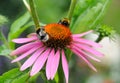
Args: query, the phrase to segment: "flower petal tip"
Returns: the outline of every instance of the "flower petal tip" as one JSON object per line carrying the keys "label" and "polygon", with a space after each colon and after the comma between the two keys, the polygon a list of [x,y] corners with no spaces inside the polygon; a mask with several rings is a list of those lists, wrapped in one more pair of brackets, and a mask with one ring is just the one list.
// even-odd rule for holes
{"label": "flower petal tip", "polygon": [[91,32],[93,32],[93,30],[88,31]]}
{"label": "flower petal tip", "polygon": [[13,39],[12,42],[15,42],[16,39]]}
{"label": "flower petal tip", "polygon": [[13,63],[17,61],[13,60],[10,62]]}
{"label": "flower petal tip", "polygon": [[94,71],[97,72],[98,72],[96,68]]}
{"label": "flower petal tip", "polygon": [[39,74],[39,70],[37,73],[36,70],[31,70],[30,72],[30,76],[33,76],[37,74],[38,72]]}
{"label": "flower petal tip", "polygon": [[65,82],[68,83],[68,81]]}
{"label": "flower petal tip", "polygon": [[53,80],[54,79],[54,75],[52,74],[51,73],[50,80]]}
{"label": "flower petal tip", "polygon": [[13,39],[12,42],[17,43],[19,42],[19,39]]}
{"label": "flower petal tip", "polygon": [[34,74],[30,72],[30,76],[34,76]]}
{"label": "flower petal tip", "polygon": [[96,68],[92,68],[93,71],[97,72],[97,69]]}
{"label": "flower petal tip", "polygon": [[22,67],[21,66],[20,71],[24,71],[26,69]]}
{"label": "flower petal tip", "polygon": [[50,77],[47,77],[47,80],[50,80]]}
{"label": "flower petal tip", "polygon": [[14,55],[14,51],[13,50],[10,54],[10,56],[13,56]]}
{"label": "flower petal tip", "polygon": [[32,33],[28,35],[26,36],[28,37],[37,36],[37,34],[36,33]]}
{"label": "flower petal tip", "polygon": [[99,47],[102,48],[104,46],[98,43]]}
{"label": "flower petal tip", "polygon": [[30,76],[33,76],[37,73],[32,72],[30,72]]}
{"label": "flower petal tip", "polygon": [[96,61],[100,63],[102,61],[100,60]]}
{"label": "flower petal tip", "polygon": [[54,78],[54,76],[50,76],[52,77],[49,79],[53,80]]}
{"label": "flower petal tip", "polygon": [[100,57],[106,56],[105,55],[101,53]]}

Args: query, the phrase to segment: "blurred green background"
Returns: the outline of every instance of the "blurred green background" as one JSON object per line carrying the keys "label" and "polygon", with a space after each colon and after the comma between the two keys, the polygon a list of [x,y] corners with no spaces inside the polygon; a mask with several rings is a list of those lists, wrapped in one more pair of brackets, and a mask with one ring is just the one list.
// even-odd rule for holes
{"label": "blurred green background", "polygon": [[[115,42],[111,41],[112,42],[107,41],[110,39],[105,39],[99,43],[104,44],[103,49],[98,49],[104,52],[102,53],[105,53],[105,57],[103,58],[101,63],[94,63],[98,71],[97,73],[90,70],[84,62],[80,60],[73,56],[72,59],[74,59],[70,61],[70,80],[69,78],[70,83],[120,83],[120,76],[119,78],[120,72],[120,51],[119,53],[120,47],[120,38],[117,34],[116,38],[117,38]],[[62,18],[66,16],[69,8],[70,2],[70,0],[36,0],[37,7],[36,5],[36,7],[39,14],[40,21],[41,21],[44,23],[50,23],[57,22]],[[5,35],[7,36],[9,31],[9,28],[12,22],[20,16],[26,11],[26,9],[22,1],[20,0],[0,0],[0,15],[3,15],[7,17],[8,21],[7,23],[6,23],[2,26],[0,26],[3,30]],[[112,0],[111,4],[110,4],[108,9],[104,17],[104,24],[106,24],[112,27],[119,33],[120,33],[120,0]],[[10,60],[2,56],[0,56],[0,74],[1,74],[7,71],[13,67],[10,67]],[[39,78],[37,83],[42,83],[42,80],[40,79]],[[14,67],[15,67],[15,65],[11,65]]]}

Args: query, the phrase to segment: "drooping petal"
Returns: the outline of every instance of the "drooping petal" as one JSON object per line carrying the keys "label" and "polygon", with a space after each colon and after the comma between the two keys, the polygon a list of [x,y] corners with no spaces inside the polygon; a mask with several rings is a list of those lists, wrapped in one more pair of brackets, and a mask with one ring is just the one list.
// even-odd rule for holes
{"label": "drooping petal", "polygon": [[25,43],[30,42],[38,39],[36,38],[38,37],[33,37],[29,38],[23,38],[13,39],[12,41],[16,43]]}
{"label": "drooping petal", "polygon": [[81,37],[86,35],[94,31],[91,30],[80,34],[73,34],[72,37]]}
{"label": "drooping petal", "polygon": [[68,65],[67,60],[64,53],[64,50],[62,50],[62,65],[64,74],[66,79],[66,83],[68,83],[69,73]]}
{"label": "drooping petal", "polygon": [[41,46],[37,46],[35,47],[23,54],[18,57],[11,62],[13,63],[19,61],[32,53],[40,47]]}
{"label": "drooping petal", "polygon": [[57,51],[54,57],[53,58],[52,62],[50,63],[52,64],[51,71],[51,79],[52,81],[57,71],[59,65],[60,55],[60,50],[57,50]]}
{"label": "drooping petal", "polygon": [[37,34],[36,33],[32,33],[28,35],[26,36],[28,37],[37,37]]}
{"label": "drooping petal", "polygon": [[32,65],[39,56],[45,49],[45,47],[43,47],[39,49],[26,61],[25,62],[20,69],[22,71],[26,69],[31,66],[32,66]]}
{"label": "drooping petal", "polygon": [[30,76],[32,76],[36,74],[41,70],[45,63],[47,59],[50,52],[50,48],[46,49],[48,50],[44,50],[46,51],[42,53],[38,58],[34,64],[30,73]]}
{"label": "drooping petal", "polygon": [[104,56],[104,55],[91,47],[85,45],[73,43],[75,44],[72,44],[80,48],[80,49],[84,49],[83,50],[93,54],[100,57]]}
{"label": "drooping petal", "polygon": [[53,48],[52,51],[51,50],[49,57],[48,55],[48,59],[46,65],[46,75],[48,80],[50,80],[51,74],[51,66],[54,64],[51,64],[53,58],[55,54],[55,50]]}
{"label": "drooping petal", "polygon": [[73,46],[74,49],[78,50],[79,53],[90,58],[95,61],[100,62],[102,62],[100,60],[86,53],[82,50],[75,46]]}
{"label": "drooping petal", "polygon": [[29,43],[22,46],[13,51],[12,51],[10,55],[16,55],[21,54],[25,52],[38,45],[41,46],[43,44],[40,42],[31,42],[33,43]]}
{"label": "drooping petal", "polygon": [[88,45],[95,47],[103,47],[101,45],[92,41],[81,38],[73,38],[74,42],[77,42]]}
{"label": "drooping petal", "polygon": [[75,49],[72,48],[71,50],[79,57],[83,59],[81,60],[84,60],[88,65],[88,66],[96,72],[97,72],[96,68],[94,67],[90,61],[81,54]]}

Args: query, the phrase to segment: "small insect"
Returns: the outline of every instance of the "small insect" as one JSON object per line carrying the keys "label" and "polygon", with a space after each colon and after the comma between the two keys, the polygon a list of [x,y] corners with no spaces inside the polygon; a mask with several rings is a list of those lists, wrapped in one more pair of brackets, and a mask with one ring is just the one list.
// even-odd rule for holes
{"label": "small insect", "polygon": [[66,18],[65,18],[61,20],[57,23],[68,27],[69,27],[70,23],[70,21]]}
{"label": "small insect", "polygon": [[[47,42],[49,40],[49,36],[46,32],[44,28],[44,26],[42,27],[37,29],[36,32],[37,33],[40,40],[44,42]],[[57,23],[63,25],[67,27],[69,27],[70,23],[70,21],[66,18],[65,18],[61,20]]]}
{"label": "small insect", "polygon": [[40,40],[44,42],[45,42],[49,39],[49,35],[45,32],[44,27],[40,27],[42,28],[38,28],[36,31],[36,33],[37,33]]}

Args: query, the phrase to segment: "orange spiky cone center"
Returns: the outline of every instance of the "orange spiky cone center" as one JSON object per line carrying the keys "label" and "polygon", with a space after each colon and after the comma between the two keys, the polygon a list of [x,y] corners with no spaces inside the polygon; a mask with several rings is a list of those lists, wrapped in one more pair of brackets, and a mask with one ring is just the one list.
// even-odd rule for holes
{"label": "orange spiky cone center", "polygon": [[71,32],[69,28],[70,27],[67,27],[63,25],[55,23],[56,24],[49,24],[44,27],[45,31],[49,36],[50,37],[48,41],[44,43],[46,46],[56,48],[64,48],[65,46],[70,44],[71,40]]}

